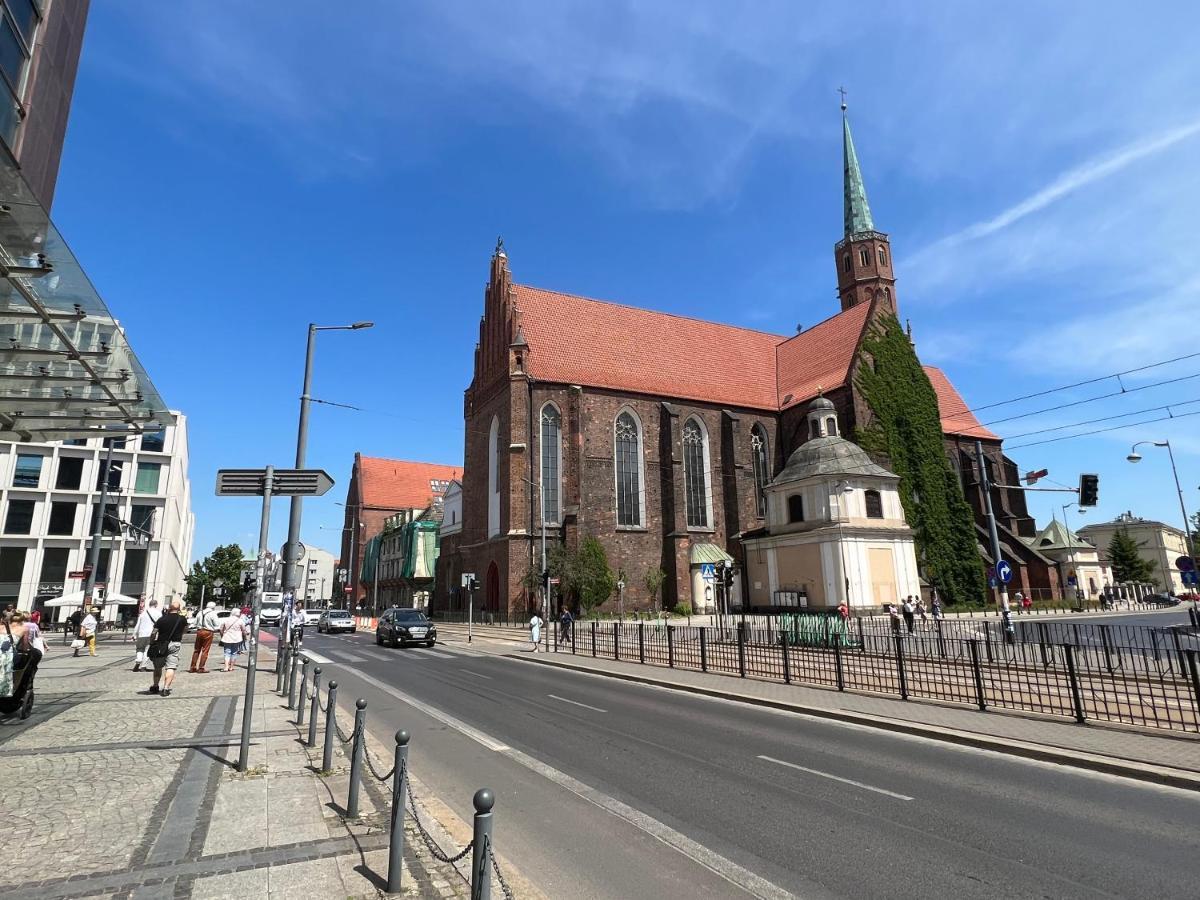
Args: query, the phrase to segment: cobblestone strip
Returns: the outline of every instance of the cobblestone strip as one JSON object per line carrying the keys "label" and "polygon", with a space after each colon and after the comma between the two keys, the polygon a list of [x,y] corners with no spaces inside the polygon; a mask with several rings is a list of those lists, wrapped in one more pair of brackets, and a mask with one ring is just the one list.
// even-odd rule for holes
{"label": "cobblestone strip", "polygon": [[[227,746],[240,743],[240,734],[229,733],[207,737],[143,741],[118,742],[71,747],[52,747],[24,749],[4,752],[4,758],[30,756],[57,755],[86,752],[104,752],[120,750],[156,750]],[[252,732],[251,737],[258,739],[294,735],[294,729],[281,729],[264,732]]]}

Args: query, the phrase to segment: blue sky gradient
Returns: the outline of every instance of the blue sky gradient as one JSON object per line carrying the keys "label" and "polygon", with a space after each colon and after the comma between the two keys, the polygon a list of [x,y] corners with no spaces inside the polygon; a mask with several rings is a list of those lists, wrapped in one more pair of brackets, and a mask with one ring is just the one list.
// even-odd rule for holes
{"label": "blue sky gradient", "polygon": [[[354,3],[340,10],[309,0],[225,5],[184,0],[93,3],[53,216],[117,316],[166,400],[190,416],[197,556],[221,542],[257,540],[256,504],[211,496],[217,467],[291,463],[306,324],[375,320],[373,331],[321,335],[313,395],[364,409],[314,408],[308,460],[339,481],[329,497],[307,503],[303,540],[338,551],[343,493],[354,453],[461,463],[462,410],[490,250],[503,233],[517,281],[787,334],[837,312],[832,244],[842,235],[839,85],[844,85],[876,225],[891,235],[901,316],[910,318],[923,360],[944,367],[973,407],[1200,350],[1194,213],[1200,203],[1200,103],[1196,102],[1198,21],[1187,3],[1149,3],[1099,10],[1092,4],[864,4],[816,11],[798,3],[525,2]],[[1082,470],[1101,474],[1101,505],[1087,520],[1106,520],[1126,509],[1177,524],[1180,516],[1165,452],[1151,451],[1136,469],[1123,459],[1133,439],[1172,439],[1189,510],[1200,507],[1200,415],[1014,451],[1019,464],[1071,485]],[[1200,357],[1124,379],[1125,388],[1193,375],[1197,378],[993,426],[1006,436],[1191,400],[1176,412],[1200,411]],[[1114,380],[980,415],[984,421],[1120,390]],[[1040,522],[1069,497],[1030,495]],[[277,504],[271,541],[282,543],[287,512]]]}

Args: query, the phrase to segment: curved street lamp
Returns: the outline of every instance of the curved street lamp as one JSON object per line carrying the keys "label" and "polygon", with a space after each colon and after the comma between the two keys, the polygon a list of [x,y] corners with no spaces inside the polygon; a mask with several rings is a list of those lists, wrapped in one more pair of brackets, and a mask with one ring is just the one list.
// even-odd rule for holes
{"label": "curved street lamp", "polygon": [[1167,449],[1175,482],[1181,513],[1183,519],[1185,543],[1189,557],[1195,561],[1196,553],[1189,520],[1170,441],[1165,439],[1161,441],[1144,440],[1133,444],[1130,452],[1127,456],[1127,462],[1136,463],[1141,461],[1143,457],[1137,451],[1137,447],[1148,444],[1157,447],[1163,447]]}

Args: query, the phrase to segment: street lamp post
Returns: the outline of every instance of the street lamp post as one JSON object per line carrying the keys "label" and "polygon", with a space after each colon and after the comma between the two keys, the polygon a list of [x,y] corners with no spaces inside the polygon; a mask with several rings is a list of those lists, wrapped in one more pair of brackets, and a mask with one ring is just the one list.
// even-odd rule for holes
{"label": "street lamp post", "polygon": [[[300,407],[297,437],[295,466],[298,470],[304,468],[306,453],[308,421],[311,398],[311,382],[316,333],[321,331],[340,330],[359,330],[373,327],[373,323],[362,321],[350,325],[322,326],[310,323],[308,327],[306,358]],[[303,498],[294,495],[291,500],[287,541],[284,548],[282,588],[284,592],[294,591],[296,586],[296,554],[301,527]]]}
{"label": "street lamp post", "polygon": [[[1196,552],[1183,494],[1171,445],[1169,440],[1155,441],[1147,440],[1134,443],[1126,460],[1133,464],[1141,461],[1142,457],[1137,451],[1137,447],[1147,443],[1157,447],[1165,447],[1168,451],[1169,458],[1176,487],[1184,529],[1185,544],[1188,555],[1192,560],[1196,560]],[[1165,588],[1170,589],[1169,576]]]}
{"label": "street lamp post", "polygon": [[[1062,509],[1064,516],[1064,523],[1067,532],[1068,548],[1069,554],[1068,556],[1069,564],[1076,580],[1076,599],[1078,599],[1082,582],[1075,559],[1075,539],[1069,523],[1068,510],[1071,506],[1076,505],[1074,501],[1062,505]],[[1081,515],[1086,512],[1086,508],[1080,507],[1078,511]],[[1068,577],[1068,588],[1070,586]]]}

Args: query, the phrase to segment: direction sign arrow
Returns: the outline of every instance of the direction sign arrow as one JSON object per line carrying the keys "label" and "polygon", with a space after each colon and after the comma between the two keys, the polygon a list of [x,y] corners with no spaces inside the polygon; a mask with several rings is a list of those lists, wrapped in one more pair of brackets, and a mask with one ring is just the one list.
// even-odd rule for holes
{"label": "direction sign arrow", "polygon": [[[319,496],[325,494],[334,484],[333,479],[322,469],[274,469],[271,492],[275,496]],[[266,473],[264,469],[222,469],[217,472],[216,492],[217,496],[261,496],[264,492]]]}
{"label": "direction sign arrow", "polygon": [[997,561],[995,568],[997,578],[1001,583],[1006,584],[1010,582],[1013,575],[1013,571],[1011,565],[1006,561],[1002,559]]}

